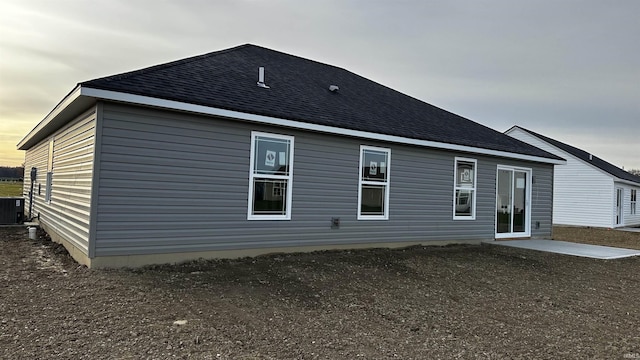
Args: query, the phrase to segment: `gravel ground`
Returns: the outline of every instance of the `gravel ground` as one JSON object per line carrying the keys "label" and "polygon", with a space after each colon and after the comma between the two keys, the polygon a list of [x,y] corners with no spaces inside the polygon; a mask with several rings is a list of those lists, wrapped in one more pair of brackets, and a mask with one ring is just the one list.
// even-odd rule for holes
{"label": "gravel ground", "polygon": [[174,266],[157,266],[131,270],[90,270],[74,263],[63,248],[43,238],[29,241],[23,228],[0,228],[2,287],[0,291],[0,359],[439,359],[583,359],[587,358],[610,359],[640,358],[640,257],[615,260],[598,260],[494,246],[415,247],[399,250],[380,249],[277,255],[222,261],[200,261]]}

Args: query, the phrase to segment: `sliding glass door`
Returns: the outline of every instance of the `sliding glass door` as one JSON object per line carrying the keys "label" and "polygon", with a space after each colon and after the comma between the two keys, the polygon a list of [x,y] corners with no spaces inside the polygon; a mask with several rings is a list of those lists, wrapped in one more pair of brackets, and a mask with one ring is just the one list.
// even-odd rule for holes
{"label": "sliding glass door", "polygon": [[531,169],[526,169],[502,166],[498,166],[496,184],[496,238],[521,237],[526,237],[530,236],[530,195]]}

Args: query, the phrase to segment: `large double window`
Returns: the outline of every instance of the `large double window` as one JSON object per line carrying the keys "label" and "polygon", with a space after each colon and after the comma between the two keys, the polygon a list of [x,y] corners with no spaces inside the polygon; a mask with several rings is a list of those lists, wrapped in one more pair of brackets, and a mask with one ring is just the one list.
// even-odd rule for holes
{"label": "large double window", "polygon": [[473,159],[455,157],[455,169],[453,211],[453,219],[460,220],[475,220],[476,186],[476,171],[477,161]]}
{"label": "large double window", "polygon": [[358,200],[358,220],[387,220],[389,217],[389,189],[390,149],[366,146],[362,145],[360,148],[359,185]]}
{"label": "large double window", "polygon": [[251,165],[249,182],[248,215],[248,220],[291,220],[291,204],[293,173],[293,160],[294,138],[290,136],[256,132],[252,132],[250,161]]}

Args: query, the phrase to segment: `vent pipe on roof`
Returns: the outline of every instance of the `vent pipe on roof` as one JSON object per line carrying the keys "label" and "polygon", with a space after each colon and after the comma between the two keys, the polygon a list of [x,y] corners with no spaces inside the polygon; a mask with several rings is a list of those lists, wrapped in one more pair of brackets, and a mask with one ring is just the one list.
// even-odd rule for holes
{"label": "vent pipe on roof", "polygon": [[591,162],[592,158],[592,154],[589,154],[589,159]]}
{"label": "vent pipe on roof", "polygon": [[330,91],[332,92],[336,92],[340,89],[339,88],[337,85],[330,85],[329,88]]}
{"label": "vent pipe on roof", "polygon": [[270,87],[266,85],[264,81],[264,67],[259,67],[259,79],[257,83],[257,86],[268,89]]}

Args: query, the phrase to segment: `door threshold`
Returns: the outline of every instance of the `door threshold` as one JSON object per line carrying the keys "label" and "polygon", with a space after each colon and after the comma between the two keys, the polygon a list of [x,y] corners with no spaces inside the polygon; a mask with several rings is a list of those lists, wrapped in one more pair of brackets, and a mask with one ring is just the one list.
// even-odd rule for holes
{"label": "door threshold", "polygon": [[498,238],[494,238],[495,241],[501,241],[518,240],[531,240],[531,236],[526,236],[528,237],[510,237]]}

